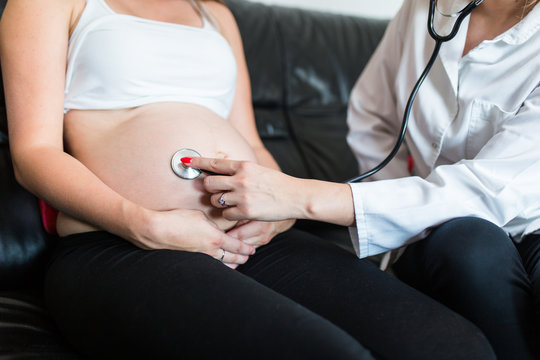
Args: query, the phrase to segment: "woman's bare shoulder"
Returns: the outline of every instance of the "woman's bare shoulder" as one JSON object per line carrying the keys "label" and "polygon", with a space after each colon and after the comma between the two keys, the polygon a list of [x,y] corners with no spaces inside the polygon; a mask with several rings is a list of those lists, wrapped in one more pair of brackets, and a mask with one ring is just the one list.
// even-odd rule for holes
{"label": "woman's bare shoulder", "polygon": [[222,28],[222,30],[228,31],[226,30],[232,28],[230,27],[236,28],[236,22],[234,17],[232,13],[227,6],[217,1],[204,1],[204,5],[210,13],[216,20]]}
{"label": "woman's bare shoulder", "polygon": [[33,23],[37,26],[43,25],[43,22],[51,22],[62,23],[71,26],[77,21],[86,4],[86,0],[10,0],[7,3],[1,19],[2,27],[9,26],[14,23],[29,25]]}

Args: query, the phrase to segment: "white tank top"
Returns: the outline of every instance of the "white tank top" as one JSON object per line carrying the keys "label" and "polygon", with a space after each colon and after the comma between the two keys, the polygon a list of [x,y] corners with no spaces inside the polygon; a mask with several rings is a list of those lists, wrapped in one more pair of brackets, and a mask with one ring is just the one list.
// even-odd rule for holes
{"label": "white tank top", "polygon": [[236,62],[230,44],[203,15],[204,26],[200,28],[146,19],[114,12],[103,0],[87,0],[87,4],[71,37],[69,43],[65,91],[64,112],[74,109],[94,110],[124,109],[157,102],[183,102],[204,106],[226,119],[229,115],[233,103],[236,84]]}

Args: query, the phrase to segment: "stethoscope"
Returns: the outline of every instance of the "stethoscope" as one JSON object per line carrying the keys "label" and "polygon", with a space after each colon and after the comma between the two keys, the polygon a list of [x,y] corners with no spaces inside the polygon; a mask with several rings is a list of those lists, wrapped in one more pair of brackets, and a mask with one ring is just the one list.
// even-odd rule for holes
{"label": "stethoscope", "polygon": [[[430,0],[429,12],[427,25],[429,34],[436,42],[433,52],[423,72],[417,81],[410,95],[404,111],[401,128],[396,142],[392,150],[386,158],[379,164],[372,169],[356,177],[346,181],[345,183],[354,183],[359,182],[383,169],[395,156],[400,148],[404,140],[413,103],[420,88],[431,69],[439,53],[442,43],[450,41],[456,36],[463,21],[473,10],[481,4],[484,0],[476,0],[472,1],[457,13],[445,13],[439,10],[437,6],[438,0]],[[216,174],[198,169],[184,166],[181,160],[184,157],[200,157],[201,155],[196,150],[184,148],[174,153],[171,162],[171,167],[175,174],[184,179],[194,179],[200,176],[202,172],[212,175]],[[456,18],[449,34],[442,36],[435,30],[434,26],[435,10],[444,17]]]}
{"label": "stethoscope", "polygon": [[[431,0],[430,3],[428,19],[428,32],[435,41],[435,47],[431,56],[423,72],[417,81],[410,95],[405,108],[400,132],[394,147],[387,157],[379,164],[372,169],[363,173],[356,177],[346,181],[346,183],[354,183],[359,182],[383,169],[395,156],[400,148],[404,140],[413,103],[421,86],[431,69],[439,53],[442,43],[450,41],[456,36],[463,21],[475,8],[481,4],[484,0],[476,0],[472,1],[459,12],[449,14],[439,11],[437,4],[438,0]],[[454,25],[448,35],[443,36],[437,33],[434,27],[435,10],[445,17],[449,17],[456,18]]]}
{"label": "stethoscope", "polygon": [[196,179],[203,173],[210,175],[221,175],[210,171],[190,167],[186,167],[183,163],[181,159],[185,157],[191,157],[189,158],[198,157],[202,155],[195,150],[188,148],[184,148],[175,152],[172,157],[170,164],[171,168],[176,175],[183,179],[190,180]]}

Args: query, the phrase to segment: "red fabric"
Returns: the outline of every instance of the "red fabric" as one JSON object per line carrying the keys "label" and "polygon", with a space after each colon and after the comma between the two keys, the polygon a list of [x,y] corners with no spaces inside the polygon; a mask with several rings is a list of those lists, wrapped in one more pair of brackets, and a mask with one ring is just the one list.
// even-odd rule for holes
{"label": "red fabric", "polygon": [[39,198],[39,205],[42,221],[44,227],[46,232],[50,234],[56,234],[56,222],[58,214],[58,210],[53,208],[42,200]]}
{"label": "red fabric", "polygon": [[408,158],[408,169],[409,173],[412,173],[414,166],[414,161],[413,157],[409,155]]}

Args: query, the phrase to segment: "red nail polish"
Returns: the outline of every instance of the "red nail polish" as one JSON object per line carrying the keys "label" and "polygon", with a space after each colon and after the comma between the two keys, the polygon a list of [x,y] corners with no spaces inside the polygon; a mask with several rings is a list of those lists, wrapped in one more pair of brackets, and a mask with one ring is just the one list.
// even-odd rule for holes
{"label": "red nail polish", "polygon": [[190,164],[192,160],[192,158],[190,157],[184,157],[179,160],[181,160],[183,164]]}

